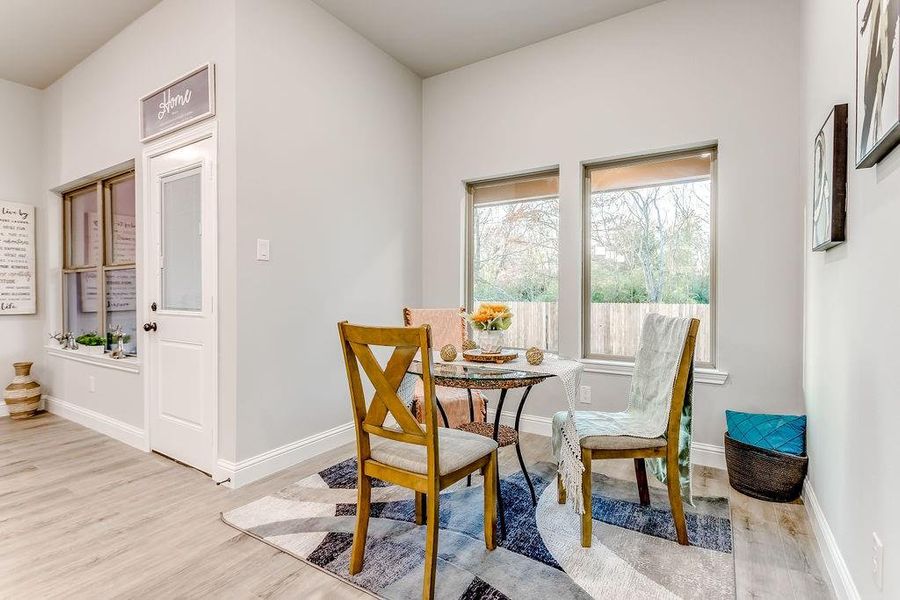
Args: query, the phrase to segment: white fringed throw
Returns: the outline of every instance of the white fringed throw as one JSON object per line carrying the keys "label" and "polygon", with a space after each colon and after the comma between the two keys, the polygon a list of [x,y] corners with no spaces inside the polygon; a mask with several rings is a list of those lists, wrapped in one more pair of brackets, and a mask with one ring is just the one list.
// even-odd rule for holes
{"label": "white fringed throw", "polygon": [[[559,463],[559,471],[568,497],[577,513],[583,513],[581,490],[581,474],[583,470],[580,455],[580,439],[594,436],[628,436],[646,438],[658,438],[666,433],[673,392],[673,386],[690,324],[690,319],[648,314],[643,324],[639,349],[636,358],[627,408],[624,412],[610,413],[587,411],[575,411],[575,401],[570,397],[568,412],[555,414],[553,421],[553,449]],[[682,468],[682,480],[686,480],[686,499],[690,504],[690,389],[688,389],[687,411],[688,417],[684,420],[680,447],[686,443],[688,449],[681,458]],[[651,470],[658,478],[664,477],[665,469],[660,469],[651,462]]]}

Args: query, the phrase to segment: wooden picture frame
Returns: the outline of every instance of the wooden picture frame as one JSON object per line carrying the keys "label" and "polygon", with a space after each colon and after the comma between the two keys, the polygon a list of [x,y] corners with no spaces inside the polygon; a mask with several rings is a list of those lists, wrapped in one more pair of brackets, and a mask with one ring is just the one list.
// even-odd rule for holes
{"label": "wooden picture frame", "polygon": [[142,97],[139,102],[139,136],[142,143],[150,141],[208,118],[215,116],[215,64],[206,63]]}
{"label": "wooden picture frame", "polygon": [[856,0],[856,94],[855,111],[856,133],[856,169],[870,168],[879,162],[900,143],[900,58],[896,39],[900,25],[900,0]]}
{"label": "wooden picture frame", "polygon": [[812,251],[823,251],[845,242],[847,168],[847,132],[848,104],[841,104],[834,106],[817,135],[814,143],[813,166],[813,190],[811,224]]}
{"label": "wooden picture frame", "polygon": [[36,280],[36,206],[12,202],[0,201],[0,258],[0,264],[3,268],[4,277],[0,282],[0,318],[4,315],[28,315],[37,314]]}

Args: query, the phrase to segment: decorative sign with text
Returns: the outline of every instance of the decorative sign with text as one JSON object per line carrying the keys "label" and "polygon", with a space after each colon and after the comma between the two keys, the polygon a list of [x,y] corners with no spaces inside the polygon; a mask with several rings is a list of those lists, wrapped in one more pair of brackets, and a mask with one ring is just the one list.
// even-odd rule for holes
{"label": "decorative sign with text", "polygon": [[0,315],[36,314],[35,275],[35,207],[16,203],[0,202]]}
{"label": "decorative sign with text", "polygon": [[209,62],[175,81],[141,98],[140,103],[140,137],[142,143],[215,115],[215,88],[214,65]]}

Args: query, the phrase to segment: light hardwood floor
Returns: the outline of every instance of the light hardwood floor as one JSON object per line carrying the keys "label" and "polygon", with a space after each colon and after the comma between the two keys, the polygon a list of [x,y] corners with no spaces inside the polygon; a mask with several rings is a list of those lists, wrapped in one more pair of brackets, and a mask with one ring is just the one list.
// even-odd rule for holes
{"label": "light hardwood floor", "polygon": [[[41,414],[21,423],[0,417],[0,598],[300,598],[369,598],[340,581],[235,530],[221,522],[218,514],[273,492],[353,453],[349,445],[235,491],[215,486],[207,476],[154,454],[147,454],[51,414]],[[833,598],[803,505],[799,504],[772,504],[753,500],[730,489],[724,471],[699,467],[695,472],[697,494],[730,496],[734,526],[737,598]],[[523,451],[528,463],[550,459],[548,438],[523,433]],[[633,477],[632,461],[595,462],[594,469],[619,477]],[[501,450],[501,474],[508,474],[518,468],[512,448]]]}

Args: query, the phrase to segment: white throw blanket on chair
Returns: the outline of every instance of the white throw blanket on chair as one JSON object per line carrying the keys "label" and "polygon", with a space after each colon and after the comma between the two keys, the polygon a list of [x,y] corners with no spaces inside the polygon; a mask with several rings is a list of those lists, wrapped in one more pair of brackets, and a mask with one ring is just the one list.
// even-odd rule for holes
{"label": "white throw blanket on chair", "polygon": [[[580,454],[580,439],[593,436],[629,436],[645,438],[658,438],[666,433],[673,392],[673,386],[683,351],[691,320],[687,318],[666,317],[656,314],[648,314],[644,321],[626,411],[614,413],[576,411],[573,399],[569,397],[569,411],[555,414],[552,429],[554,454],[559,464],[559,472],[569,500],[578,514],[583,513],[581,486],[581,475],[584,471]],[[687,449],[681,453],[679,462],[682,467],[682,488],[686,490],[685,499],[692,504],[690,488],[690,406],[692,377],[689,379],[686,402],[687,420],[684,419],[679,447]],[[648,460],[651,472],[664,481],[665,467]]]}

